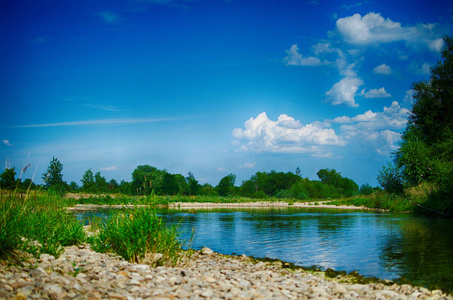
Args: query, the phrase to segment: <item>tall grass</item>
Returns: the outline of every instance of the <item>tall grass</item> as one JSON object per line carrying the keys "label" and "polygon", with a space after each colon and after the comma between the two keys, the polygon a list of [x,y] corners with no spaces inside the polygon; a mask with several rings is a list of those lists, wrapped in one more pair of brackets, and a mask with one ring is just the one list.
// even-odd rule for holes
{"label": "tall grass", "polygon": [[94,250],[102,252],[114,252],[121,256],[128,261],[140,263],[148,259],[150,253],[159,253],[163,255],[162,260],[158,261],[148,261],[148,263],[156,264],[162,262],[167,265],[174,265],[178,263],[187,252],[183,252],[184,242],[180,242],[178,228],[175,226],[169,227],[157,216],[152,208],[149,207],[145,208],[137,208],[133,210],[118,212],[110,217],[108,221],[104,222],[98,221],[93,226],[97,227],[99,234],[90,240]]}
{"label": "tall grass", "polygon": [[40,253],[47,253],[57,257],[64,251],[62,247],[82,243],[87,239],[81,223],[76,220],[75,216],[67,212],[65,200],[58,196],[45,192],[37,192],[33,195],[22,195],[14,193],[9,193],[2,191],[0,198],[0,257],[4,258],[15,254],[15,250],[22,250],[39,257]]}

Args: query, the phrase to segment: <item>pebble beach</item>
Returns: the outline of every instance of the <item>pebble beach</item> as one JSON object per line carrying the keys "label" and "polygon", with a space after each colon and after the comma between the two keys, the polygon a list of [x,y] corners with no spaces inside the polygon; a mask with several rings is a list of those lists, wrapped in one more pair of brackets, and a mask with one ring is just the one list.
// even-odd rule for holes
{"label": "pebble beach", "polygon": [[282,268],[282,263],[278,261],[271,262],[257,261],[244,255],[240,256],[228,256],[216,253],[208,248],[197,251],[189,258],[176,267],[151,267],[150,265],[130,263],[115,255],[94,252],[88,244],[64,248],[65,252],[58,258],[43,253],[39,259],[30,258],[24,263],[12,265],[0,264],[0,299],[157,299],[312,299],[429,299],[446,299],[453,300],[453,296],[445,294],[440,290],[431,291],[425,288],[406,285],[376,283],[362,284],[355,283],[345,276],[339,276],[332,279],[325,276],[323,272],[312,272],[301,269]]}

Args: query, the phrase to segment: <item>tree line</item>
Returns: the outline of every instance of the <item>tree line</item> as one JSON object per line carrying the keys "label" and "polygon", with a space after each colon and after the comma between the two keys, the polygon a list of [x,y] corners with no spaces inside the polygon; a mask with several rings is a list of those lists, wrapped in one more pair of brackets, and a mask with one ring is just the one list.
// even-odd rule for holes
{"label": "tree line", "polygon": [[428,209],[435,210],[443,214],[453,216],[453,86],[453,41],[451,37],[445,36],[441,60],[431,69],[431,78],[427,81],[416,82],[411,86],[414,91],[414,100],[407,126],[402,136],[399,149],[393,153],[393,159],[388,165],[383,167],[378,176],[378,181],[386,192],[397,195],[407,195],[411,188],[422,187],[426,190],[426,199],[423,199],[423,206]]}
{"label": "tree line", "polygon": [[[201,185],[190,171],[186,177],[180,174],[171,174],[166,169],[161,170],[149,165],[141,165],[136,167],[132,173],[132,181],[128,182],[123,180],[118,183],[114,178],[109,181],[99,172],[94,173],[91,169],[85,171],[79,185],[73,181],[69,183],[65,182],[62,174],[63,166],[57,158],[53,157],[46,172],[42,175],[43,183],[42,188],[62,193],[69,192],[104,193],[119,193],[129,195],[170,195],[193,196],[197,195],[204,196],[237,196],[253,198],[260,198],[271,197],[296,199],[349,197],[359,194],[370,194],[375,190],[369,184],[364,185],[360,188],[352,179],[344,177],[334,169],[320,169],[317,174],[320,180],[311,180],[302,177],[299,167],[295,173],[289,172],[257,172],[238,186],[236,184],[236,177],[233,173],[223,177],[216,186],[206,183]],[[0,187],[4,189],[14,189],[19,187],[23,190],[38,187],[29,179],[22,181],[16,178],[15,168],[7,168],[0,176]]]}

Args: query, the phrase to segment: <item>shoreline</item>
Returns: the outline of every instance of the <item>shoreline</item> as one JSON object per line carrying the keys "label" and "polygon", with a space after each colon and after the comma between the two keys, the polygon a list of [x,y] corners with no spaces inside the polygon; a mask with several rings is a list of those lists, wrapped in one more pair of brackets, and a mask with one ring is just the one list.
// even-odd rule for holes
{"label": "shoreline", "polygon": [[287,268],[282,261],[266,261],[244,256],[229,256],[216,253],[207,248],[194,252],[191,257],[174,267],[153,267],[143,264],[129,263],[116,255],[94,252],[88,244],[76,246],[66,247],[64,253],[57,259],[49,254],[42,254],[40,259],[29,258],[29,264],[9,265],[0,264],[0,298],[11,299],[47,298],[56,299],[187,299],[361,299],[443,299],[452,300],[453,296],[438,290],[429,291],[428,289],[405,284],[401,285],[388,282],[357,283],[352,275],[339,275],[334,278],[327,277],[325,271],[308,271],[301,268]]}
{"label": "shoreline", "polygon": [[[260,208],[264,209],[271,208],[317,208],[328,209],[351,210],[373,211],[378,212],[388,212],[388,210],[371,208],[362,206],[332,205],[324,204],[324,202],[329,202],[331,201],[309,202],[297,202],[291,203],[280,201],[276,202],[262,201],[257,202],[228,202],[224,203],[206,202],[174,202],[167,205],[157,205],[156,208],[182,209],[208,209],[227,208],[231,209],[240,208]],[[101,209],[119,209],[124,208],[128,209],[140,207],[148,207],[148,205],[107,205],[85,204],[77,204],[74,206],[66,208],[72,211],[87,211]]]}

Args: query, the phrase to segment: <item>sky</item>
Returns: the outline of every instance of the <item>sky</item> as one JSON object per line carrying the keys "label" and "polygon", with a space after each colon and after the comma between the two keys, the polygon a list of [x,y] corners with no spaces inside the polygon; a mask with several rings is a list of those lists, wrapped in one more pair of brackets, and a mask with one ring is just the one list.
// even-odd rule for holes
{"label": "sky", "polygon": [[332,168],[358,183],[376,186],[379,170],[391,160],[406,126],[413,100],[412,83],[430,78],[430,69],[441,59],[442,37],[453,33],[453,1],[372,1],[280,0],[276,1],[220,0],[125,0],[121,1],[51,0],[0,0],[0,97],[3,111],[0,121],[0,162],[6,167],[15,167],[18,174],[25,165],[31,165],[21,177],[40,183],[53,156],[63,164],[63,180],[79,182],[88,168],[109,179],[131,181],[131,174],[137,166],[146,164],[185,176],[191,171],[199,182],[217,185],[220,179],[230,173],[236,174],[237,185],[259,171],[294,172],[299,166],[302,176],[316,181],[319,169]]}

